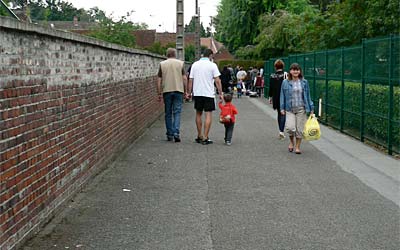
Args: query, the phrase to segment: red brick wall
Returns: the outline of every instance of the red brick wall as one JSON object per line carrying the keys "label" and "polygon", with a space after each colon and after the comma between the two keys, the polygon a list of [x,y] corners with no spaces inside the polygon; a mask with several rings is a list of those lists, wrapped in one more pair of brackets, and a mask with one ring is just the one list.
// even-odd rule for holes
{"label": "red brick wall", "polygon": [[97,172],[103,168],[123,149],[143,132],[162,112],[162,107],[156,97],[156,77],[158,62],[162,59],[146,52],[131,50],[82,37],[78,35],[43,29],[29,24],[22,24],[0,17],[0,250],[13,249],[35,232],[56,213],[69,198],[75,193]]}

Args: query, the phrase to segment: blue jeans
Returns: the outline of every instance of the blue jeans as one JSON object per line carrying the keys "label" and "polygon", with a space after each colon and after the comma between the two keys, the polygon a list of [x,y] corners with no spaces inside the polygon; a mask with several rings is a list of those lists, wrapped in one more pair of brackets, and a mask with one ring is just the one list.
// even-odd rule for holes
{"label": "blue jeans", "polygon": [[286,120],[286,116],[281,114],[281,111],[280,113],[279,109],[278,107],[277,112],[278,116],[277,117],[279,127],[279,131],[282,132],[284,132],[285,124]]}
{"label": "blue jeans", "polygon": [[171,137],[175,136],[176,137],[180,135],[180,121],[182,108],[183,98],[183,93],[179,92],[167,92],[163,94],[164,103],[165,107],[165,123],[167,131],[166,135],[168,136],[166,137]]}

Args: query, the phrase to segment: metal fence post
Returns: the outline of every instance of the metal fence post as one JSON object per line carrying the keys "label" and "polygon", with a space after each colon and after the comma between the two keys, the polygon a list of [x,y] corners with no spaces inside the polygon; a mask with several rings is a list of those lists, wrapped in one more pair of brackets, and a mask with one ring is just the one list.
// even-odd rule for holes
{"label": "metal fence post", "polygon": [[360,129],[360,139],[363,143],[364,141],[364,134],[365,114],[365,90],[366,86],[365,78],[366,80],[365,63],[365,38],[363,38],[362,41],[362,45],[361,50],[362,48],[361,54],[362,58],[361,59],[362,68],[361,73],[362,80],[361,85],[362,83],[361,94],[361,104],[360,110],[361,114]]}
{"label": "metal fence post", "polygon": [[[315,70],[316,64],[316,53],[314,50],[313,55],[313,98],[314,102],[319,101],[319,97],[317,101],[316,96],[316,68]],[[315,112],[316,114],[320,113],[320,110],[318,110],[318,112],[319,113]],[[314,104],[314,108],[315,110],[315,105],[317,104]]]}
{"label": "metal fence post", "polygon": [[340,102],[341,100],[340,117],[340,131],[343,132],[344,120],[344,86],[345,88],[344,79],[344,49],[342,46],[341,51],[341,90],[340,95],[341,93]]}
{"label": "metal fence post", "polygon": [[329,73],[328,64],[328,50],[325,50],[325,122],[328,123],[328,100],[329,102],[328,93],[329,93],[328,88],[328,71]]}
{"label": "metal fence post", "polygon": [[263,75],[264,83],[264,98],[267,98],[268,96],[267,90],[269,90],[270,83],[269,81],[269,77],[268,80],[266,76],[270,75],[269,66],[269,60],[267,60],[264,65],[264,71]]}
{"label": "metal fence post", "polygon": [[389,102],[388,123],[388,154],[391,155],[393,154],[392,143],[393,132],[394,106],[394,83],[392,79],[393,75],[394,55],[393,57],[394,50],[393,52],[394,44],[394,38],[393,34],[390,35],[389,46],[389,78],[388,76],[389,84]]}

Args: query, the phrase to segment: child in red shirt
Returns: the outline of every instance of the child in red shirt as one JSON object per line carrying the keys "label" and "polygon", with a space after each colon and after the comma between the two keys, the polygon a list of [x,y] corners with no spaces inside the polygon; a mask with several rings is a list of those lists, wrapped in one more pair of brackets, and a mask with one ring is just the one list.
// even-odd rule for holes
{"label": "child in red shirt", "polygon": [[235,122],[235,115],[239,113],[238,112],[235,106],[231,103],[232,99],[232,95],[228,93],[224,94],[223,98],[225,102],[223,105],[221,100],[219,103],[219,108],[221,109],[220,118],[220,122],[224,124],[225,128],[225,136],[224,140],[226,145],[230,146]]}

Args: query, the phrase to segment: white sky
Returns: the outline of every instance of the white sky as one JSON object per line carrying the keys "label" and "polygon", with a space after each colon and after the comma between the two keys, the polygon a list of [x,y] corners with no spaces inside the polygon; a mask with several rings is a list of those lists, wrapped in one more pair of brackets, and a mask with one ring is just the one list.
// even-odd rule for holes
{"label": "white sky", "polygon": [[[126,16],[126,13],[132,10],[135,11],[130,17],[130,21],[137,23],[143,22],[148,24],[149,29],[155,29],[159,32],[176,32],[176,0],[64,0],[71,3],[77,8],[83,8],[87,10],[96,6],[100,9],[106,12],[107,16],[111,14],[115,17]],[[197,0],[200,8],[200,19],[204,27],[208,27],[210,22],[210,16],[215,16],[217,13],[217,7],[221,0]],[[195,13],[195,0],[184,0],[184,14],[185,24],[188,24]]]}

